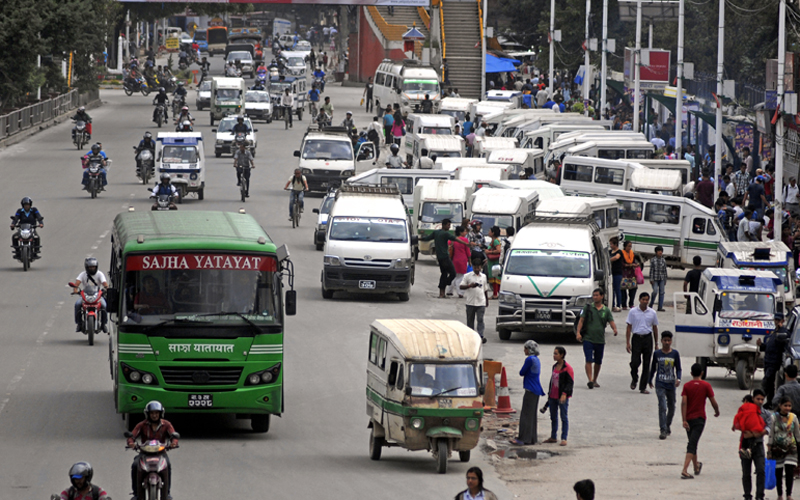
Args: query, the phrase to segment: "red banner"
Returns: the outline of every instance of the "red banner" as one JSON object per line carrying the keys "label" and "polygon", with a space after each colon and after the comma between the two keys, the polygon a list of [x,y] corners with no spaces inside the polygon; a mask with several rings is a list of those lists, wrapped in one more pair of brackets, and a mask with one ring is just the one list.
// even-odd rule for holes
{"label": "red banner", "polygon": [[156,254],[154,255],[132,255],[127,257],[126,264],[126,271],[171,270],[200,270],[204,269],[215,270],[242,270],[277,271],[277,263],[276,258],[265,256],[227,254]]}

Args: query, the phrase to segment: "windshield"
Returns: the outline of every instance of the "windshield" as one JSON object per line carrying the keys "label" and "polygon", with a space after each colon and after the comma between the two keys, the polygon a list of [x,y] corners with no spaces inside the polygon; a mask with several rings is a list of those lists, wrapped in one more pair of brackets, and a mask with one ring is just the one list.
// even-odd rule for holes
{"label": "windshield", "polygon": [[[152,326],[169,320],[170,332],[173,326],[185,323],[195,326],[199,323],[210,325],[248,325],[241,317],[233,315],[199,318],[191,316],[224,312],[231,313],[240,313],[258,326],[279,325],[279,290],[276,259],[262,255],[182,254],[160,255],[129,255],[126,262],[122,322],[130,325]],[[225,329],[221,329],[214,336],[226,336]],[[234,336],[241,336],[241,331],[236,331]],[[157,329],[153,329],[154,334],[160,334]],[[189,327],[187,335],[192,335]]]}
{"label": "windshield", "polygon": [[449,397],[474,397],[478,395],[478,388],[474,366],[467,364],[431,364],[413,363],[410,368],[409,381],[412,396],[436,396],[440,394]]}
{"label": "windshield", "polygon": [[482,227],[481,231],[484,236],[489,236],[489,232],[492,226],[498,226],[501,230],[501,235],[506,235],[505,228],[513,226],[513,216],[507,215],[493,215],[473,214],[472,221],[477,220],[482,222]]}
{"label": "windshield", "polygon": [[774,296],[770,294],[741,292],[722,292],[721,297],[722,309],[719,314],[720,318],[735,318],[772,319],[774,314],[775,306]]}
{"label": "windshield", "polygon": [[198,90],[200,92],[207,92],[211,90],[211,81],[209,80],[205,80],[199,85]]}
{"label": "windshield", "polygon": [[230,52],[227,57],[227,61],[234,61],[238,59],[243,62],[248,62],[252,61],[252,56],[249,52],[241,51],[237,51],[233,52]]}
{"label": "windshield", "polygon": [[166,163],[196,163],[198,160],[198,151],[196,146],[165,146],[163,149],[161,162]]}
{"label": "windshield", "polygon": [[199,30],[194,32],[194,40],[197,41],[205,41],[206,39],[206,32],[204,31],[199,31]]}
{"label": "windshield", "polygon": [[218,44],[227,42],[227,30],[223,28],[218,28],[214,29],[210,27],[207,32],[208,42],[212,44]]}
{"label": "windshield", "polygon": [[275,82],[271,82],[269,86],[269,92],[274,96],[278,96],[283,94],[285,88],[291,88],[291,85],[287,83],[285,84]]}
{"label": "windshield", "polygon": [[[770,268],[762,267],[748,267],[742,269],[749,269],[765,271],[769,271],[775,274],[784,284],[784,289],[787,293],[790,289],[790,282],[787,278],[788,275],[786,267],[768,267]],[[725,233],[720,230],[721,235]],[[715,221],[719,221],[716,218]]]}
{"label": "windshield", "polygon": [[440,114],[444,114],[449,115],[455,118],[458,123],[462,123],[465,119],[466,115],[466,111],[448,110],[442,109]]}
{"label": "windshield", "polygon": [[439,158],[461,158],[461,151],[431,151],[428,156],[431,157],[435,155]]}
{"label": "windshield", "polygon": [[348,161],[353,161],[353,152],[351,143],[347,141],[319,140],[308,140],[305,144],[302,155],[302,159],[311,159],[337,161],[337,160]]}
{"label": "windshield", "polygon": [[335,217],[333,220],[330,235],[330,240],[357,241],[398,242],[407,242],[407,230],[405,220],[397,219],[367,218],[351,217]]}
{"label": "windshield", "polygon": [[[223,120],[219,123],[218,132],[222,133],[227,132],[232,132],[233,128],[238,122],[235,120]],[[244,124],[248,127],[248,132],[252,130],[251,124],[249,120],[244,120]]]}
{"label": "windshield", "polygon": [[295,46],[295,50],[302,51],[310,51],[312,48],[310,42],[306,41],[299,41]]}
{"label": "windshield", "polygon": [[291,57],[287,59],[287,62],[289,66],[304,66],[305,64],[304,59],[301,57]]}
{"label": "windshield", "polygon": [[586,252],[582,252],[550,250],[512,250],[507,263],[505,272],[509,274],[527,276],[541,276],[565,278],[589,278],[591,274],[590,255]]}
{"label": "windshield", "polygon": [[238,101],[241,95],[241,91],[233,89],[217,89],[216,99],[219,101]]}
{"label": "windshield", "polygon": [[444,219],[449,219],[453,221],[460,221],[463,217],[463,207],[461,203],[453,202],[454,203],[440,202],[426,202],[422,204],[421,217],[421,221],[425,223],[439,223]]}
{"label": "windshield", "polygon": [[439,90],[438,82],[431,80],[405,80],[402,87],[403,91],[408,93],[411,92],[422,92],[431,94],[430,97],[433,98],[434,94],[438,94]]}
{"label": "windshield", "polygon": [[329,214],[333,205],[335,201],[335,196],[328,196],[324,201],[321,207],[320,208],[320,214]]}
{"label": "windshield", "polygon": [[246,102],[253,103],[270,103],[270,97],[267,92],[251,91],[247,91],[245,98]]}
{"label": "windshield", "polygon": [[452,130],[448,127],[423,127],[422,133],[426,134],[445,135],[452,135]]}

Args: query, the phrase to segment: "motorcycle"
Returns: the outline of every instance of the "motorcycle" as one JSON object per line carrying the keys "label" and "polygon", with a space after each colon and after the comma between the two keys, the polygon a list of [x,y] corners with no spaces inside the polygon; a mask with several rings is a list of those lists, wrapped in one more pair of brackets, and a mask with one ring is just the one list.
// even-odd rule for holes
{"label": "motorcycle", "polygon": [[22,262],[24,272],[28,270],[32,261],[39,258],[40,247],[37,243],[38,238],[35,229],[31,224],[24,223],[22,224],[17,224],[17,231],[16,238],[17,246],[12,245],[13,251],[13,258]]}
{"label": "motorcycle", "polygon": [[92,199],[96,198],[98,193],[103,190],[102,175],[102,170],[103,166],[102,163],[95,161],[90,164],[87,168],[88,172],[88,181],[85,188],[90,194]]}
{"label": "motorcycle", "polygon": [[246,132],[236,132],[234,136],[234,138],[232,147],[232,151],[237,151],[240,145],[241,144],[245,144],[246,147],[247,145]]}
{"label": "motorcycle", "polygon": [[[81,332],[88,336],[88,342],[90,346],[94,345],[94,335],[101,330],[102,324],[102,306],[103,290],[88,283],[80,292],[72,292],[71,295],[80,295],[82,300],[81,317]],[[67,284],[74,289],[77,286],[72,282]]]}
{"label": "motorcycle", "polygon": [[87,123],[81,120],[74,120],[75,126],[73,130],[73,142],[76,146],[78,150],[82,149],[84,145],[88,143],[89,137],[87,127]]}
{"label": "motorcycle", "polygon": [[272,66],[270,67],[269,68],[269,78],[270,80],[277,79],[280,77],[280,73],[278,67],[276,66]]}
{"label": "motorcycle", "polygon": [[[138,491],[135,492],[137,500],[166,500],[168,497],[169,483],[171,479],[168,475],[168,465],[166,454],[172,448],[168,442],[161,442],[157,440],[150,440],[143,444],[134,445],[133,450],[139,452],[140,456],[137,465],[137,478],[142,479],[138,484]],[[181,436],[176,432],[169,438],[178,440]],[[131,432],[124,432],[126,438],[132,438]]]}
{"label": "motorcycle", "polygon": [[148,149],[142,149],[136,157],[137,165],[136,175],[142,180],[143,184],[148,184],[149,179],[154,176],[154,159],[153,152]]}
{"label": "motorcycle", "polygon": [[169,93],[173,92],[177,87],[177,78],[173,76],[172,76],[165,81],[162,86],[164,87],[166,92]]}
{"label": "motorcycle", "polygon": [[149,95],[150,89],[143,77],[139,77],[137,78],[130,78],[126,79],[123,83],[123,88],[127,96],[131,96],[135,92],[141,92],[145,96]]}
{"label": "motorcycle", "polygon": [[173,116],[180,116],[181,110],[185,105],[185,97],[181,95],[175,95],[173,101]]}
{"label": "motorcycle", "polygon": [[322,77],[317,76],[314,80],[314,84],[321,94],[324,92],[325,82],[324,77]]}
{"label": "motorcycle", "polygon": [[151,198],[155,198],[156,200],[155,204],[151,208],[152,211],[166,211],[177,210],[177,206],[174,202],[174,196],[170,195],[164,195],[162,194],[157,196],[151,195]]}
{"label": "motorcycle", "polygon": [[157,104],[155,112],[155,120],[159,128],[161,128],[162,124],[166,122],[166,104]]}

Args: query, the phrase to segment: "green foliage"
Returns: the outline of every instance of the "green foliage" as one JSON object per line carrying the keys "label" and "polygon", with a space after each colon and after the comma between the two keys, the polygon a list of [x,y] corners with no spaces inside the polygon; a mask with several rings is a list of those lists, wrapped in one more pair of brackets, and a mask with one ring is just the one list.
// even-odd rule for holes
{"label": "green foliage", "polygon": [[43,53],[45,45],[38,35],[44,24],[43,14],[35,1],[30,0],[3,0],[0,5],[0,109],[16,106],[23,102],[26,94],[31,92],[35,92],[38,79],[32,76],[36,71],[37,55]]}

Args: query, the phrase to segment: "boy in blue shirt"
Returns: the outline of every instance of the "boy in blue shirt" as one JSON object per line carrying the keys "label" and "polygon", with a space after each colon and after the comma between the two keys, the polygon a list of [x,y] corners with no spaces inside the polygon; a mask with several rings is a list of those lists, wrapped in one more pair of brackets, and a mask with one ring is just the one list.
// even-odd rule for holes
{"label": "boy in blue shirt", "polygon": [[663,440],[672,433],[670,428],[675,412],[676,388],[680,385],[682,372],[679,352],[671,348],[673,335],[669,330],[661,333],[662,349],[654,352],[649,377],[649,386],[653,388],[653,379],[656,375],[655,388],[658,400],[660,433],[659,439]]}

